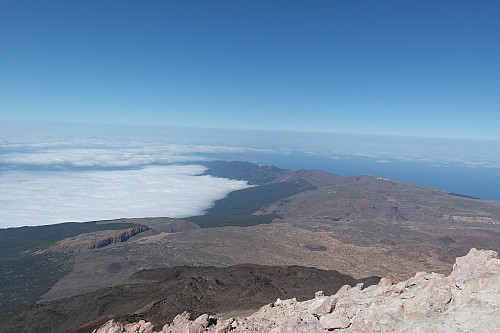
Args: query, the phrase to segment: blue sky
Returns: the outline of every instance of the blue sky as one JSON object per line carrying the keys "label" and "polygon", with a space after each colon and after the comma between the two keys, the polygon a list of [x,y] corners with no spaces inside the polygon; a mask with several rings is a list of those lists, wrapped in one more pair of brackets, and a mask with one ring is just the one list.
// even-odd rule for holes
{"label": "blue sky", "polygon": [[495,0],[471,1],[42,1],[0,1],[0,121],[50,121],[84,123],[254,129],[467,138],[500,139],[500,2]]}

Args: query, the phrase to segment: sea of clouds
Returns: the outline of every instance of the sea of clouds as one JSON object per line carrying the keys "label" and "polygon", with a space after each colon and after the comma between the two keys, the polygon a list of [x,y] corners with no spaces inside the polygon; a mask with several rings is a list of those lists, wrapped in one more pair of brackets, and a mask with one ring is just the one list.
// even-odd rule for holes
{"label": "sea of clouds", "polygon": [[[82,133],[62,134],[59,126],[44,134],[15,134],[0,136],[0,228],[78,221],[157,216],[184,217],[201,214],[230,192],[248,187],[246,182],[202,175],[205,169],[200,163],[211,160],[239,160],[273,165],[294,170],[301,168],[319,169],[345,176],[366,173],[386,178],[391,178],[465,194],[499,200],[500,142],[486,141],[382,137],[353,135],[274,132],[237,132],[213,130],[158,129],[157,133],[150,128],[138,130],[134,135],[134,128],[127,128],[126,134],[110,135],[107,127],[98,129],[108,135],[80,135],[89,132],[88,126]],[[71,128],[72,133],[79,128]]]}
{"label": "sea of clouds", "polygon": [[77,222],[121,218],[166,216],[171,217],[183,217],[201,214],[213,205],[214,201],[223,198],[232,191],[249,187],[247,182],[202,175],[206,168],[196,162],[214,159],[225,154],[242,153],[255,150],[250,148],[223,146],[169,144],[158,142],[132,142],[100,140],[29,140],[17,138],[3,138],[0,142],[0,228],[49,224],[73,221]]}

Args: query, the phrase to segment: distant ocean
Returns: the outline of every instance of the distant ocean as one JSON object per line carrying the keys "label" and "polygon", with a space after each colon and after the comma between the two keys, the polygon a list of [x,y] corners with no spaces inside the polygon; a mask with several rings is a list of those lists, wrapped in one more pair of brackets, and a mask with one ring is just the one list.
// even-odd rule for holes
{"label": "distant ocean", "polygon": [[455,193],[500,201],[500,141],[434,138],[421,138],[344,134],[273,132],[261,132],[250,131],[239,133],[232,132],[226,137],[219,133],[213,137],[206,136],[208,141],[213,140],[220,144],[226,142],[263,149],[268,148],[269,152],[255,151],[248,151],[243,154],[226,154],[220,157],[227,159],[244,160],[261,164],[266,164],[292,170],[303,169],[316,169],[344,176],[367,174],[435,188]]}
{"label": "distant ocean", "polygon": [[334,159],[323,156],[316,156],[300,153],[296,153],[288,155],[266,155],[261,157],[259,161],[263,164],[271,164],[282,168],[294,170],[301,169],[316,169],[344,176],[352,176],[362,174],[367,174],[435,188],[451,192],[500,201],[500,168],[482,167],[437,166],[430,162],[408,162],[396,160],[387,160],[381,163],[369,158],[353,157],[342,159]]}
{"label": "distant ocean", "polygon": [[7,227],[130,217],[164,216],[181,217],[201,214],[217,200],[235,190],[249,187],[245,182],[200,175],[204,169],[200,162],[210,160],[239,160],[288,169],[316,169],[344,176],[367,174],[431,187],[455,193],[500,201],[500,142],[486,141],[435,139],[337,134],[257,131],[168,129],[162,128],[82,127],[72,128],[68,126],[65,133],[58,127],[44,129],[46,133],[38,133],[37,128],[7,135],[8,128],[4,128],[4,137],[0,136],[0,228]]}

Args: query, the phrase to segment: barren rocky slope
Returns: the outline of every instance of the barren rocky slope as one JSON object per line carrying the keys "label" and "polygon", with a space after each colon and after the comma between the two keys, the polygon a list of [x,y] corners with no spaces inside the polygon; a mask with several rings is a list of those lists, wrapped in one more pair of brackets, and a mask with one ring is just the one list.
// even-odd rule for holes
{"label": "barren rocky slope", "polygon": [[[332,296],[325,296],[319,291],[312,300],[299,302],[295,299],[280,300],[262,307],[259,311],[247,317],[224,319],[203,314],[193,321],[188,313],[179,314],[170,324],[165,324],[161,333],[192,332],[321,332],[325,331],[344,332],[498,332],[500,328],[500,263],[497,252],[471,249],[467,256],[456,259],[452,272],[448,277],[441,274],[420,272],[408,280],[395,284],[386,279],[382,279],[379,284],[363,289],[358,285],[353,288],[345,286]],[[144,321],[126,324],[110,320],[94,333],[110,333],[137,332],[150,333],[154,331],[152,324]]]}
{"label": "barren rocky slope", "polygon": [[302,300],[310,298],[320,288],[332,294],[345,284],[355,285],[362,282],[368,285],[379,283],[380,278],[375,277],[359,280],[337,272],[297,266],[287,267],[278,267],[251,265],[239,265],[224,268],[208,267],[169,267],[152,270],[144,270],[137,273],[130,278],[112,287],[81,295],[56,301],[42,303],[30,306],[9,317],[0,324],[0,332],[20,333],[41,332],[89,332],[111,318],[119,318],[123,320],[133,320],[145,319],[159,325],[170,321],[180,312],[189,311],[195,315],[200,315],[205,312],[213,314],[232,311],[255,310],[279,297],[283,298],[296,297]]}
{"label": "barren rocky slope", "polygon": [[[225,266],[248,263],[268,265],[299,265],[339,271],[357,278],[374,275],[390,277],[395,280],[407,279],[417,271],[432,271],[445,274],[450,273],[454,258],[465,255],[471,247],[486,248],[500,251],[500,202],[457,195],[445,191],[372,176],[343,177],[315,170],[277,171],[272,168],[272,177],[267,177],[268,168],[247,164],[225,162],[232,175],[242,179],[247,172],[255,182],[272,180],[271,184],[290,183],[298,179],[315,187],[255,208],[247,214],[249,219],[268,214],[275,217],[270,224],[197,228],[174,233],[164,233],[134,237],[123,243],[113,244],[104,248],[75,253],[73,270],[57,283],[41,299],[52,300],[95,290],[120,281],[143,268],[182,265],[204,265]],[[109,270],[110,265],[122,267],[118,270]],[[244,199],[248,190],[238,191]],[[214,214],[213,220],[216,224],[220,217]],[[157,230],[157,226],[144,221],[150,227]]]}
{"label": "barren rocky slope", "polygon": [[[500,251],[500,202],[476,198],[403,182],[366,175],[344,177],[315,170],[291,171],[239,162],[218,162],[210,165],[206,173],[218,176],[243,179],[259,186],[231,193],[226,199],[219,201],[204,217],[191,217],[190,221],[165,218],[128,219],[91,223],[93,232],[73,230],[88,225],[81,223],[34,228],[38,237],[44,235],[44,230],[71,228],[71,238],[56,238],[67,252],[36,253],[53,244],[45,243],[32,252],[18,245],[16,261],[0,252],[0,262],[0,319],[27,304],[58,299],[90,292],[119,283],[142,269],[184,265],[193,266],[210,265],[220,267],[242,264],[313,266],[320,269],[335,270],[359,279],[368,276],[386,276],[396,281],[407,279],[419,271],[431,271],[448,275],[456,257],[465,255],[471,247]],[[142,226],[150,229],[120,242],[111,243],[104,247],[80,246],[111,237],[128,229]],[[0,230],[0,244],[10,247],[28,242],[24,236],[21,242],[7,235],[10,230]],[[103,232],[115,225],[115,230]]]}

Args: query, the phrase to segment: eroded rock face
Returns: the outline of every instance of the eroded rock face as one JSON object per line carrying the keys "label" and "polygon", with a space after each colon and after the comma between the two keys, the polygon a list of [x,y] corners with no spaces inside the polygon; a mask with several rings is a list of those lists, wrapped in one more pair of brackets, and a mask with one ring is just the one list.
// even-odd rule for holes
{"label": "eroded rock face", "polygon": [[[352,288],[345,286],[332,296],[325,296],[319,291],[314,299],[298,303],[295,299],[280,300],[265,306],[249,317],[224,320],[204,314],[193,321],[188,313],[179,314],[172,323],[164,326],[160,333],[189,332],[318,332],[326,331],[345,332],[500,332],[500,261],[497,253],[493,251],[477,250],[472,248],[466,257],[457,258],[453,271],[449,276],[433,273],[418,273],[412,278],[394,285],[384,278],[379,284],[363,289],[361,284]],[[144,321],[124,326],[111,320],[94,333],[153,332],[150,324]]]}
{"label": "eroded rock face", "polygon": [[150,227],[133,227],[135,228],[130,228],[125,231],[120,232],[97,240],[89,241],[78,242],[67,244],[61,242],[51,246],[43,252],[70,252],[87,250],[101,248],[109,245],[114,243],[123,242],[136,235],[143,232],[150,230]]}

